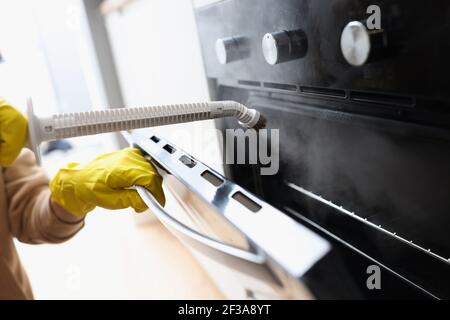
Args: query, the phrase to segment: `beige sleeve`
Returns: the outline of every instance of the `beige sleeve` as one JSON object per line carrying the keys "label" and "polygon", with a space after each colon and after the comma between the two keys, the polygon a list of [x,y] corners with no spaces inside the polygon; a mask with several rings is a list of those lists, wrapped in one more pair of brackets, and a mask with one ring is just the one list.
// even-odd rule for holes
{"label": "beige sleeve", "polygon": [[50,199],[51,193],[48,186],[49,181],[42,169],[37,166],[34,155],[29,149],[23,149],[20,155],[11,166],[2,168],[6,192],[8,213],[11,231],[13,235],[22,242],[29,243],[58,243],[67,240],[76,234],[84,225],[84,219],[81,219],[71,214]]}

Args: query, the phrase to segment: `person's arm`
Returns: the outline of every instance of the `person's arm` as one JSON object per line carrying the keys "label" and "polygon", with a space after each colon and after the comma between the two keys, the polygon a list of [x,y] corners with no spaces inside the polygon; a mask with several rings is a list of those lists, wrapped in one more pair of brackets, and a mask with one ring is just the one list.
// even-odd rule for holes
{"label": "person's arm", "polygon": [[17,159],[8,167],[2,168],[6,194],[9,220],[11,233],[20,241],[27,243],[59,243],[67,240],[76,234],[84,225],[84,219],[73,215],[56,203],[51,200],[51,192],[49,188],[49,181],[42,169],[37,166],[33,153],[27,149],[23,149]]}
{"label": "person's arm", "polygon": [[0,164],[3,175],[5,190],[0,190],[6,194],[11,233],[21,241],[29,243],[41,243],[48,242],[55,243],[65,241],[77,233],[84,225],[83,218],[97,206],[109,209],[120,209],[131,207],[138,212],[143,212],[148,208],[132,186],[138,185],[147,188],[164,207],[165,200],[162,184],[162,178],[152,163],[145,158],[140,150],[135,148],[129,148],[104,154],[84,165],[76,163],[71,163],[60,169],[50,183],[44,173],[36,164],[34,156],[29,149],[21,149],[26,145],[27,135],[27,120],[23,115],[5,101],[0,99]]}

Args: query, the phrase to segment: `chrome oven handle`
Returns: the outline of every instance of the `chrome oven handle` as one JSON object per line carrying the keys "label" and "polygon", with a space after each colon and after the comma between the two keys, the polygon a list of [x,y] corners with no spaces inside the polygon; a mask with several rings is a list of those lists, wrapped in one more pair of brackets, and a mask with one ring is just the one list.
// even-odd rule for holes
{"label": "chrome oven handle", "polygon": [[140,186],[135,186],[135,188],[144,202],[162,223],[174,229],[194,242],[210,248],[219,252],[223,255],[248,262],[252,264],[261,265],[266,264],[266,255],[260,249],[256,248],[250,243],[250,250],[248,251],[229,245],[202,234],[179,221],[169,214],[165,210],[148,190]]}

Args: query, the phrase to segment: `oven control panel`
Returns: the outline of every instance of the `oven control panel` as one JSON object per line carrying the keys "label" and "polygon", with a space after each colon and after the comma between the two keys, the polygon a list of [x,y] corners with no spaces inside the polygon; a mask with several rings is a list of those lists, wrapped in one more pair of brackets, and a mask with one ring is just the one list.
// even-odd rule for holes
{"label": "oven control panel", "polygon": [[278,91],[313,98],[331,99],[337,103],[368,106],[375,109],[389,109],[392,117],[418,122],[422,121],[444,126],[450,125],[450,94],[448,77],[450,66],[450,40],[450,1],[440,0],[431,2],[400,0],[338,0],[285,0],[281,1],[261,0],[227,0],[196,7],[195,12],[207,75],[223,84],[262,91]]}

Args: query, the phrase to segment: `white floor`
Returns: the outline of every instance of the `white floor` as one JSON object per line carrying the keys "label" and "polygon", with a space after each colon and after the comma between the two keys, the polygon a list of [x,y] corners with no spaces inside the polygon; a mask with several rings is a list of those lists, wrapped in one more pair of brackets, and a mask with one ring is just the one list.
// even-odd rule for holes
{"label": "white floor", "polygon": [[[28,245],[17,243],[19,253],[28,272],[37,299],[205,299],[222,298],[221,294],[185,248],[157,221],[136,225],[135,212],[131,210],[110,211],[102,209],[97,209],[88,215],[84,229],[68,242],[57,245]],[[73,141],[77,147],[68,154],[57,153],[43,159],[43,165],[50,176],[67,162],[80,161],[85,162],[102,153],[113,150],[115,146],[111,136],[104,135],[93,138],[80,138]]]}

